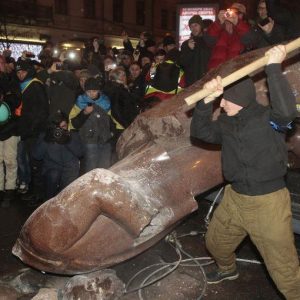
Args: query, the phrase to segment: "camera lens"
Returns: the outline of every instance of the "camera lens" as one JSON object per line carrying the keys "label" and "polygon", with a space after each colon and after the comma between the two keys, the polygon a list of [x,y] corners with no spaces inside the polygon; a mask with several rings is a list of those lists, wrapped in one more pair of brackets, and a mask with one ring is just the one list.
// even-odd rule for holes
{"label": "camera lens", "polygon": [[58,139],[62,137],[63,133],[63,129],[59,127],[54,130],[54,134],[53,134],[55,139]]}

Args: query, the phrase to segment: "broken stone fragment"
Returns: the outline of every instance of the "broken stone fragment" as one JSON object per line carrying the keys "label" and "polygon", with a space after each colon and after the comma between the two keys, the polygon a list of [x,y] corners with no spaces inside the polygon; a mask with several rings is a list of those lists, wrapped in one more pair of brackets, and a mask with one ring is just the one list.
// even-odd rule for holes
{"label": "broken stone fragment", "polygon": [[83,275],[78,275],[73,277],[68,281],[63,289],[59,290],[58,296],[58,300],[71,300],[75,299],[94,300],[117,300],[123,295],[125,286],[123,282],[118,278],[114,270],[107,269],[103,269],[103,270]]}

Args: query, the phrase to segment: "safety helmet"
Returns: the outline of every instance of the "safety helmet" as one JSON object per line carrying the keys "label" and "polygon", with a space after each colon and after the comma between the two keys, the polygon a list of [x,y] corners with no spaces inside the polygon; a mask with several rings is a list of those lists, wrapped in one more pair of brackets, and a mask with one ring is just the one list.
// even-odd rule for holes
{"label": "safety helmet", "polygon": [[11,116],[11,112],[9,107],[6,102],[0,102],[0,124],[3,124],[7,122]]}

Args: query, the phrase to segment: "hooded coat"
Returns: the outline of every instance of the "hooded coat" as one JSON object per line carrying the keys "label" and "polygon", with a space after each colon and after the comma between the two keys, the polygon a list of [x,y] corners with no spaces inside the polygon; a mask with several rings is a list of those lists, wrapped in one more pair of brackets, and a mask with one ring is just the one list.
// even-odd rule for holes
{"label": "hooded coat", "polygon": [[239,20],[236,26],[233,25],[233,31],[234,32],[230,33],[225,29],[225,25],[220,23],[219,21],[216,21],[209,26],[205,39],[208,45],[212,47],[212,51],[211,56],[208,63],[208,68],[209,70],[218,66],[226,61],[239,55],[249,49],[255,48],[256,37],[253,31],[252,32],[249,24],[242,20]]}
{"label": "hooded coat", "polygon": [[[279,129],[284,128],[295,118],[297,114],[294,96],[286,80],[282,74],[279,63],[267,66],[266,70],[268,77],[269,88],[271,99],[271,107],[265,107],[257,103],[255,98],[249,101],[253,89],[245,89],[245,85],[239,85],[234,87],[234,91],[230,90],[227,94],[227,99],[232,102],[238,104],[244,103],[247,106],[242,109],[234,116],[228,116],[222,113],[216,121],[211,121],[212,108],[212,104],[205,105],[203,101],[199,102],[195,109],[191,125],[191,136],[198,138],[206,142],[222,145],[222,168],[225,179],[231,183],[234,190],[241,194],[253,196],[254,195],[261,195],[277,191],[285,186],[284,176],[286,172],[287,164],[287,151],[285,141],[285,133],[281,130],[275,130],[271,125],[270,121],[277,124]],[[242,100],[240,103],[236,101],[237,90]]]}

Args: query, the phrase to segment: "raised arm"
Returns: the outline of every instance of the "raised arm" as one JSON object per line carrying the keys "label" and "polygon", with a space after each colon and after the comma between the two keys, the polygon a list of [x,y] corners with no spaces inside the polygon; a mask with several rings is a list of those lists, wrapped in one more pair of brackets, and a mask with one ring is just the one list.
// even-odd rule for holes
{"label": "raised arm", "polygon": [[289,84],[283,74],[281,68],[281,62],[285,59],[286,55],[286,49],[284,45],[279,45],[272,48],[266,53],[268,56],[268,62],[266,68],[267,78],[270,96],[271,114],[270,119],[277,124],[283,126],[287,125],[297,116],[296,103],[295,97]]}
{"label": "raised arm", "polygon": [[219,76],[205,84],[203,88],[209,90],[213,93],[202,101],[199,101],[196,106],[193,114],[190,131],[191,133],[191,137],[195,137],[205,142],[216,144],[222,144],[221,133],[220,128],[218,122],[212,120],[212,101],[223,93],[222,78]]}

